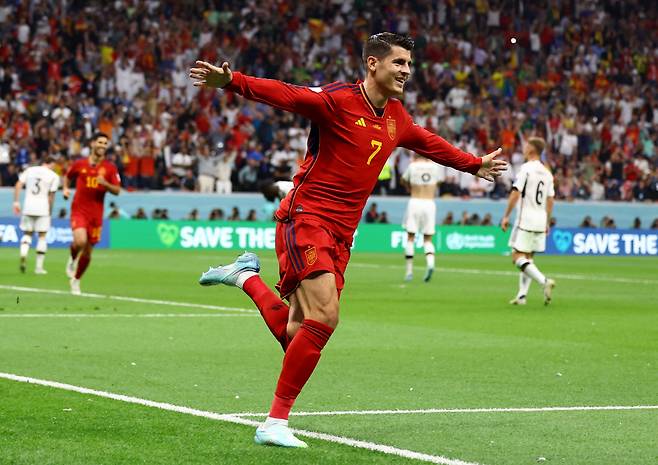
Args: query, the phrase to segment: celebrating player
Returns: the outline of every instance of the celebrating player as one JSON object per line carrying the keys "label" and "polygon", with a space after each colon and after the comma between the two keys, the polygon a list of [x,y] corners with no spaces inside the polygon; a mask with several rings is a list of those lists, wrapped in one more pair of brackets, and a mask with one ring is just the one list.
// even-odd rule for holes
{"label": "celebrating player", "polygon": [[[55,161],[50,157],[46,157],[40,166],[33,166],[28,168],[21,173],[18,181],[15,185],[13,206],[15,214],[22,214],[20,222],[20,228],[23,232],[19,248],[20,258],[20,269],[23,274],[26,270],[26,261],[32,241],[33,232],[37,231],[38,237],[36,249],[36,259],[35,274],[46,274],[47,272],[44,268],[45,255],[47,250],[47,243],[46,236],[51,224],[51,217],[55,194],[59,186],[59,177],[52,169]],[[27,188],[22,211],[19,200],[23,186]]]}
{"label": "celebrating player", "polygon": [[407,232],[407,242],[405,247],[406,267],[405,281],[411,281],[413,277],[413,262],[416,234],[423,234],[423,242],[426,259],[426,270],[423,280],[428,283],[431,278],[435,265],[435,248],[433,242],[433,237],[435,233],[435,222],[436,210],[435,197],[440,175],[440,168],[437,164],[415,154],[412,161],[402,175],[401,183],[409,188],[411,197],[408,204],[404,220],[404,227]]}
{"label": "celebrating player", "polygon": [[512,187],[507,206],[501,222],[502,230],[506,231],[509,225],[509,217],[517,202],[521,199],[515,223],[510,238],[509,244],[512,248],[512,261],[521,271],[519,279],[519,289],[516,297],[509,302],[514,305],[526,305],[529,287],[533,279],[543,286],[544,300],[545,305],[550,304],[555,281],[544,276],[534,263],[533,258],[535,252],[541,252],[545,251],[546,234],[548,230],[554,202],[554,188],[553,177],[549,170],[542,164],[540,157],[546,144],[543,138],[531,137],[524,145],[523,151],[527,162],[523,164]]}
{"label": "celebrating player", "polygon": [[277,224],[275,243],[281,277],[277,285],[281,297],[291,302],[289,307],[269,289],[259,276],[260,265],[256,254],[244,253],[233,264],[210,269],[199,278],[202,285],[226,284],[240,287],[255,303],[269,328],[286,353],[268,419],[256,430],[256,443],[293,447],[306,447],[305,443],[294,436],[288,427],[288,416],[295,400],[317,365],[322,350],[338,324],[340,294],[344,285],[344,274],[349,258],[353,236],[369,194],[373,189],[384,164],[395,147],[406,147],[434,161],[492,180],[506,168],[506,162],[495,159],[500,149],[482,158],[460,151],[438,136],[414,124],[399,100],[392,98],[402,94],[404,85],[410,75],[412,39],[392,33],[380,33],[369,38],[364,48],[363,58],[367,69],[366,81],[353,84],[335,82],[322,87],[301,87],[274,80],[255,78],[231,71],[226,61],[219,67],[200,61],[189,71],[195,86],[219,88],[235,92],[247,98],[307,117],[312,121],[305,161],[294,178],[294,187],[281,203],[276,213]]}
{"label": "celebrating player", "polygon": [[72,164],[64,177],[63,184],[63,193],[65,200],[70,196],[69,184],[70,178],[77,177],[76,190],[71,209],[71,228],[73,232],[73,242],[70,249],[71,254],[67,264],[66,271],[70,279],[71,294],[81,294],[80,285],[80,280],[90,263],[93,246],[100,241],[102,228],[104,201],[106,191],[118,196],[120,192],[120,179],[116,166],[104,158],[109,142],[108,136],[102,133],[96,133],[91,140],[91,152],[88,158],[79,159]]}

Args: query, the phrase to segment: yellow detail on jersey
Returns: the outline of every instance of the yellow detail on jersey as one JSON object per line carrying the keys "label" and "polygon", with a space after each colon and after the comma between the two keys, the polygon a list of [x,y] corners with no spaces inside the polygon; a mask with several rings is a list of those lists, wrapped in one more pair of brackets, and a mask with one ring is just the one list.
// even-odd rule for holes
{"label": "yellow detail on jersey", "polygon": [[373,126],[375,129],[380,130],[382,129],[381,125],[377,124],[374,124]]}
{"label": "yellow detail on jersey", "polygon": [[375,148],[375,149],[370,156],[367,161],[367,165],[370,165],[373,158],[378,154],[381,149],[383,144],[381,141],[376,140],[372,139],[374,140],[371,140],[371,147]]}
{"label": "yellow detail on jersey", "polygon": [[98,179],[93,177],[89,177],[89,175],[86,179],[86,187],[89,188],[97,188],[98,186]]}
{"label": "yellow detail on jersey", "polygon": [[362,127],[366,127],[366,124],[364,118],[362,117],[363,118],[359,118],[356,122],[355,120],[355,124]]}

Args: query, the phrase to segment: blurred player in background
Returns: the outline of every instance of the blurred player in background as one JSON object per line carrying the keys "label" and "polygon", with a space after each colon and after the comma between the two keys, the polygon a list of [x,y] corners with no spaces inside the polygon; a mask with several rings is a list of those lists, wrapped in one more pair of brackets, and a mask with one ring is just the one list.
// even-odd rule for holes
{"label": "blurred player in background", "polygon": [[64,177],[63,184],[63,193],[65,200],[70,196],[69,183],[72,178],[76,178],[76,190],[71,209],[71,228],[73,232],[73,242],[70,250],[71,254],[66,267],[67,275],[70,279],[71,294],[81,294],[80,285],[80,280],[90,263],[93,246],[101,239],[105,193],[109,192],[118,196],[120,192],[120,179],[116,165],[104,159],[109,143],[109,137],[102,133],[95,133],[91,141],[91,152],[88,158],[79,159],[72,164]]}
{"label": "blurred player in background", "polygon": [[540,158],[546,144],[543,138],[530,137],[524,145],[523,150],[526,161],[521,167],[512,188],[504,215],[501,222],[502,230],[506,231],[509,225],[509,217],[520,198],[518,210],[509,243],[512,248],[512,261],[520,271],[518,295],[509,302],[515,305],[525,305],[531,280],[537,281],[543,288],[545,306],[550,303],[555,281],[544,276],[534,263],[533,258],[535,252],[541,252],[545,251],[546,236],[550,223],[554,201],[554,186],[553,177],[549,170],[542,164]]}
{"label": "blurred player in background", "polygon": [[[24,232],[20,244],[20,269],[23,274],[26,270],[26,261],[32,241],[33,232],[37,231],[38,237],[36,248],[36,257],[35,274],[46,274],[47,272],[44,268],[45,255],[47,250],[47,243],[46,236],[51,224],[52,209],[55,195],[60,183],[59,176],[53,171],[54,161],[51,157],[46,157],[40,166],[32,166],[23,171],[19,176],[19,180],[15,185],[13,206],[15,214],[21,214],[20,229]],[[26,190],[22,211],[19,200],[23,185]]]}
{"label": "blurred player in background", "polygon": [[406,267],[405,281],[411,281],[413,277],[413,263],[416,234],[422,234],[424,251],[426,258],[426,270],[423,280],[429,283],[435,267],[435,247],[433,243],[433,237],[435,233],[435,225],[436,209],[435,198],[440,177],[440,166],[427,159],[414,154],[411,162],[402,176],[401,182],[410,192],[411,197],[408,204],[404,219],[404,227],[407,232],[407,242],[405,247]]}
{"label": "blurred player in background", "polygon": [[410,74],[412,39],[392,33],[381,33],[370,37],[364,47],[363,59],[367,69],[366,81],[353,84],[336,82],[320,87],[301,87],[274,80],[251,77],[231,70],[226,62],[219,67],[200,61],[189,71],[195,86],[223,88],[253,100],[304,116],[312,121],[306,157],[294,179],[294,187],[284,199],[276,213],[277,224],[275,241],[280,273],[279,290],[281,297],[289,300],[290,308],[259,277],[260,263],[255,253],[244,253],[233,264],[210,269],[199,279],[202,285],[224,284],[240,287],[256,304],[270,330],[285,351],[283,365],[268,418],[256,431],[255,443],[292,447],[306,447],[305,443],[294,436],[288,426],[289,413],[298,395],[319,362],[321,352],[338,324],[339,300],[354,234],[369,195],[393,149],[398,146],[405,147],[435,161],[492,180],[506,168],[506,163],[495,159],[500,149],[482,158],[463,152],[436,135],[415,124],[398,99]]}

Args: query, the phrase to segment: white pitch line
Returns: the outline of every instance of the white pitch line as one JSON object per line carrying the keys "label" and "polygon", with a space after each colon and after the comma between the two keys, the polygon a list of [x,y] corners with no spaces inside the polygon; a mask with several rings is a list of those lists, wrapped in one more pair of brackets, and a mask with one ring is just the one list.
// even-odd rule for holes
{"label": "white pitch line", "polygon": [[[184,307],[213,310],[246,313],[258,313],[253,309],[220,306],[192,303],[140,298],[123,296],[101,294],[89,293],[82,293],[79,297],[97,298],[133,302],[180,307]],[[0,285],[0,289],[4,289],[18,291],[72,296],[70,292],[61,290],[36,288],[16,286]]]}
{"label": "white pitch line", "polygon": [[[291,412],[290,416],[332,416],[355,415],[403,415],[408,414],[471,413],[497,413],[514,412],[519,413],[542,412],[594,411],[656,410],[658,410],[658,405],[639,405],[635,406],[569,406],[547,407],[522,407],[500,408],[468,408],[446,409],[433,408],[431,409],[416,409],[366,410],[327,411],[305,412]],[[239,412],[237,413],[230,413],[231,416],[246,417],[266,417],[269,413],[257,412]]]}
{"label": "white pitch line", "polygon": [[171,313],[131,314],[112,314],[70,313],[56,314],[52,313],[34,314],[9,314],[0,314],[0,318],[204,318],[208,317],[212,318],[219,317],[255,317],[258,315],[245,313],[233,314],[226,313],[206,314]]}
{"label": "white pitch line", "polygon": [[[259,426],[260,422],[238,417],[228,414],[222,414],[206,411],[160,402],[91,389],[73,385],[0,372],[0,377],[9,380],[38,385],[106,398],[129,403],[156,408],[163,410],[186,414],[231,423],[252,426]],[[359,448],[426,462],[444,465],[481,465],[477,463],[447,458],[442,456],[432,455],[386,445],[312,431],[293,429],[292,431],[297,435]]]}

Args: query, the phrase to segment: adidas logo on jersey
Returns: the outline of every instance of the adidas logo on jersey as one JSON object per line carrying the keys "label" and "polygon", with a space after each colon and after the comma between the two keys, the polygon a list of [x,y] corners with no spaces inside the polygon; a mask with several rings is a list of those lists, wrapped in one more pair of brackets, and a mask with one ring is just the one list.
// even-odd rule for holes
{"label": "adidas logo on jersey", "polygon": [[363,118],[359,118],[356,122],[355,120],[355,124],[362,127],[366,127],[366,124],[364,118],[362,117]]}

